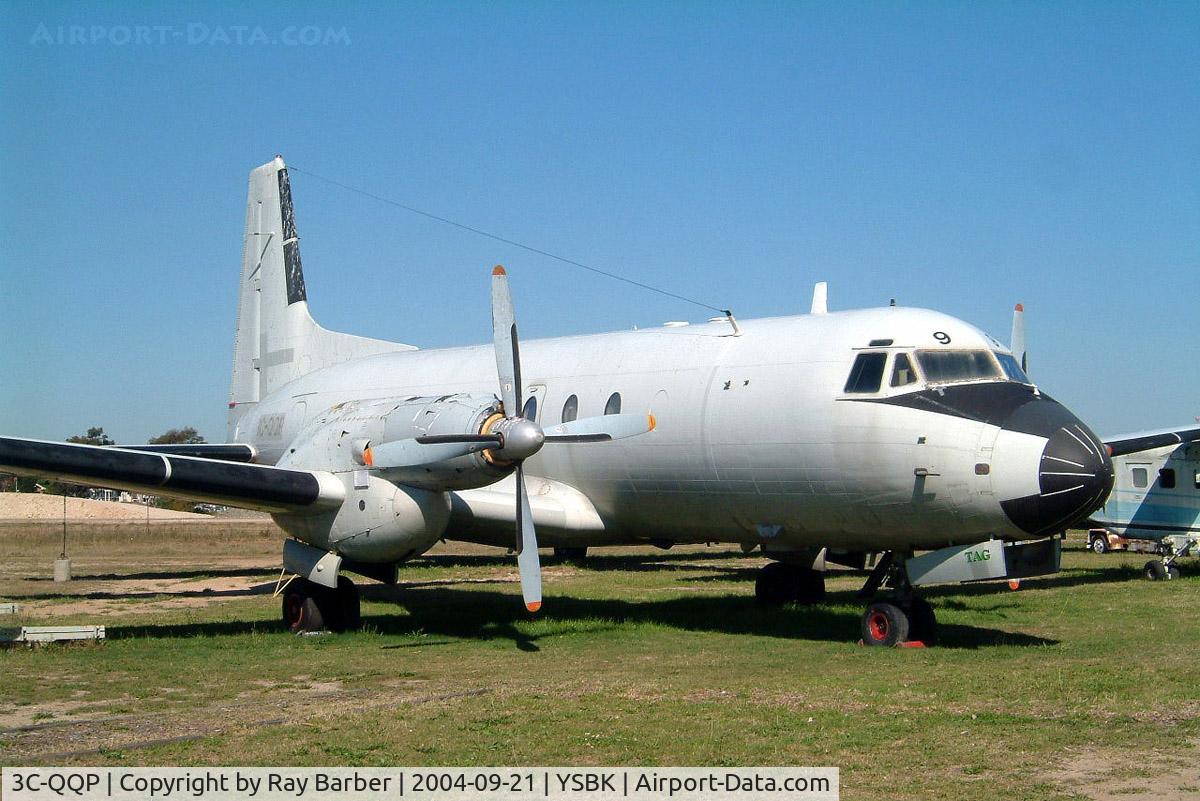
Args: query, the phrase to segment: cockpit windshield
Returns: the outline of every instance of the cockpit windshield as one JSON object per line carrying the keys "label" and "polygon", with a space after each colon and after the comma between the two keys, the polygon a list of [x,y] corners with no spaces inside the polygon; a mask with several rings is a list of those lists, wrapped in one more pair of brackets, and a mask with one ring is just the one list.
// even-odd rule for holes
{"label": "cockpit windshield", "polygon": [[996,352],[995,354],[1002,368],[1009,379],[1016,382],[1028,384],[1032,383],[1016,359],[1013,355]]}
{"label": "cockpit windshield", "polygon": [[917,350],[916,356],[926,381],[930,383],[947,383],[998,379],[1002,378],[995,362],[988,351],[944,350]]}

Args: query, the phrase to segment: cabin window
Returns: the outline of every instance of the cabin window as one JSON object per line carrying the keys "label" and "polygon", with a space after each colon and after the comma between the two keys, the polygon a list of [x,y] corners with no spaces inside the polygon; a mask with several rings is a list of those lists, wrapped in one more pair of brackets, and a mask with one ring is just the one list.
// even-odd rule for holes
{"label": "cabin window", "polygon": [[989,379],[996,379],[1001,377],[996,363],[988,351],[958,351],[924,350],[917,352],[917,359],[927,381],[931,383],[943,383]]}
{"label": "cabin window", "polygon": [[521,415],[524,419],[532,421],[536,420],[537,408],[537,399],[531,396],[526,402],[523,408]]}
{"label": "cabin window", "polygon": [[561,423],[567,423],[576,420],[578,415],[578,400],[577,395],[573,394],[568,397],[563,406],[561,417]]}
{"label": "cabin window", "polygon": [[845,393],[876,393],[880,388],[888,354],[879,352],[859,353],[854,363],[844,389]]}
{"label": "cabin window", "polygon": [[621,408],[621,395],[615,391],[608,399],[604,409],[604,415],[613,415],[620,414]]}
{"label": "cabin window", "polygon": [[996,356],[1005,374],[1010,380],[1021,383],[1031,383],[1015,357],[1011,355],[996,352]]}
{"label": "cabin window", "polygon": [[1162,489],[1174,489],[1176,486],[1176,477],[1175,470],[1170,468],[1159,469],[1159,484]]}
{"label": "cabin window", "polygon": [[1144,467],[1134,467],[1131,472],[1134,488],[1146,488],[1148,485],[1148,470]]}
{"label": "cabin window", "polygon": [[899,387],[909,385],[917,382],[918,378],[909,358],[907,354],[903,353],[898,353],[895,358],[890,384],[893,387]]}

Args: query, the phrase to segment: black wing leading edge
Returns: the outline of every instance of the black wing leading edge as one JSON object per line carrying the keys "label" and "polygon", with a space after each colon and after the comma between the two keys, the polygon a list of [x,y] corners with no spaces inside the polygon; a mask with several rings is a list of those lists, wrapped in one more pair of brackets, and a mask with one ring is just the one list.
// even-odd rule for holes
{"label": "black wing leading edge", "polygon": [[71,483],[137,491],[271,512],[323,511],[339,506],[345,495],[344,485],[333,474],[316,471],[303,471],[168,453],[4,437],[0,437],[0,471],[31,476],[44,476]]}

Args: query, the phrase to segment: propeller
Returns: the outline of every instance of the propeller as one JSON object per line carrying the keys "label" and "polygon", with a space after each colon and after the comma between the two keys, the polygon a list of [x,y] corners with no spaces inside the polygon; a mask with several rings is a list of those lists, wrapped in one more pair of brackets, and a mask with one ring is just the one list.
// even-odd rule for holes
{"label": "propeller", "polygon": [[538,452],[545,443],[569,444],[611,441],[650,432],[657,426],[653,415],[619,414],[584,418],[556,425],[545,431],[534,421],[521,417],[523,397],[518,335],[508,278],[503,266],[493,268],[491,297],[494,346],[503,418],[489,427],[487,433],[434,435],[383,443],[370,449],[370,466],[375,469],[411,467],[443,461],[487,450],[495,462],[514,467],[516,494],[516,534],[515,543],[524,602],[529,612],[538,612],[542,602],[541,574],[536,534],[523,467],[524,461]]}

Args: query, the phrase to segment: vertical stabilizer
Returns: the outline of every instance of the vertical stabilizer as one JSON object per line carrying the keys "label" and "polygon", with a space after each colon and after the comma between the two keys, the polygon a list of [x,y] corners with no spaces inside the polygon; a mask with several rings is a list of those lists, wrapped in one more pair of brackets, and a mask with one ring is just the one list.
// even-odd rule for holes
{"label": "vertical stabilizer", "polygon": [[327,331],[316,324],[309,313],[288,171],[280,156],[250,172],[233,368],[229,405],[231,437],[237,420],[256,402],[304,374],[355,358],[391,351],[412,350],[412,346]]}
{"label": "vertical stabilizer", "polygon": [[1023,371],[1028,372],[1023,304],[1017,303],[1014,309],[1010,342],[1010,348],[1014,356],[1018,361]]}

